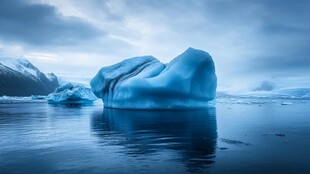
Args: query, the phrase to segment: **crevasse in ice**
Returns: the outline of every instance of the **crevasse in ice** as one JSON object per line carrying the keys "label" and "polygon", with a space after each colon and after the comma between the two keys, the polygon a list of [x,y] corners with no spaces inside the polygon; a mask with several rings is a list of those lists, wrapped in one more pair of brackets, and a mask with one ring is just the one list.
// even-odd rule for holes
{"label": "crevasse in ice", "polygon": [[212,58],[207,52],[191,48],[188,48],[185,52],[175,58],[169,64],[164,64],[152,56],[147,56],[131,58],[111,66],[101,68],[95,77],[91,81],[91,88],[95,95],[103,100],[105,107],[129,109],[189,109],[202,108],[214,106],[214,101],[216,94],[217,78],[215,72],[215,67]]}
{"label": "crevasse in ice", "polygon": [[53,93],[49,94],[47,98],[48,103],[71,103],[80,104],[91,103],[97,99],[96,97],[91,90],[92,89],[87,88],[80,84],[67,83],[57,88],[56,89]]}

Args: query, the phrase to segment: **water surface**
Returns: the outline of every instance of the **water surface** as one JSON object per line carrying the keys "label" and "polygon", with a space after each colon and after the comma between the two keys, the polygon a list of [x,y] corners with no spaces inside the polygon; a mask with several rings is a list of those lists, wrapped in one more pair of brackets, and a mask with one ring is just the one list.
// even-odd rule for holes
{"label": "water surface", "polygon": [[164,111],[148,111],[104,109],[101,103],[97,102],[93,105],[49,105],[45,102],[33,103],[20,103],[0,104],[0,173],[207,173],[309,173],[310,121],[310,105],[308,101],[294,101],[292,105],[283,105],[276,103],[261,102],[257,104],[231,103],[218,103],[216,108],[201,110]]}

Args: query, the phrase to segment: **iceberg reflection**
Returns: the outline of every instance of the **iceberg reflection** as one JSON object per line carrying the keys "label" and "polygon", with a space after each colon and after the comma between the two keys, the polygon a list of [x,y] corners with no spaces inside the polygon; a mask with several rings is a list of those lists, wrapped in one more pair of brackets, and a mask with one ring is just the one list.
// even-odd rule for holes
{"label": "iceberg reflection", "polygon": [[98,137],[100,137],[99,142],[102,146],[113,145],[123,147],[121,153],[137,158],[147,159],[150,155],[158,153],[163,153],[167,151],[172,152],[164,154],[165,160],[171,160],[179,162],[190,171],[199,171],[207,168],[214,163],[215,152],[217,135],[216,116],[215,108],[211,108],[206,110],[156,110],[152,111],[148,110],[127,110],[111,109],[105,108],[102,112],[94,113],[91,123],[91,127],[94,134]]}

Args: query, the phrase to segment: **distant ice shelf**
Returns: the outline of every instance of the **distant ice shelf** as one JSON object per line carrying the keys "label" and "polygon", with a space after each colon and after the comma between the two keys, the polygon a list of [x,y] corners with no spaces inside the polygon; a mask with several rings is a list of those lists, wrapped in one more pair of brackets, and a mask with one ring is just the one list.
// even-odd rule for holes
{"label": "distant ice shelf", "polygon": [[215,101],[217,81],[213,59],[207,52],[191,48],[188,48],[185,52],[175,58],[169,64],[164,64],[152,56],[147,56],[130,58],[111,66],[101,68],[95,77],[91,81],[91,88],[95,95],[103,100],[105,107],[131,109],[197,109],[215,106]]}
{"label": "distant ice shelf", "polygon": [[276,89],[269,91],[256,91],[240,92],[228,91],[226,92],[222,91],[217,93],[218,97],[232,97],[251,98],[257,98],[276,99],[292,99],[309,100],[310,98],[310,88],[308,87],[297,87],[293,88],[284,88]]}

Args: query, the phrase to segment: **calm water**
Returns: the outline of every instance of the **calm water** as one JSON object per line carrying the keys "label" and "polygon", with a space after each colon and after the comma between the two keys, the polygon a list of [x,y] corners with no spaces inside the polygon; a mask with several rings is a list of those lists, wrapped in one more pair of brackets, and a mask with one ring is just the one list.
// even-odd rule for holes
{"label": "calm water", "polygon": [[49,105],[45,103],[30,103],[0,104],[0,173],[154,173],[290,173],[310,173],[310,101],[293,101],[293,105],[282,105],[278,103],[240,104],[218,103],[216,109],[175,111],[144,111],[103,109],[101,102],[86,106],[75,106]]}

